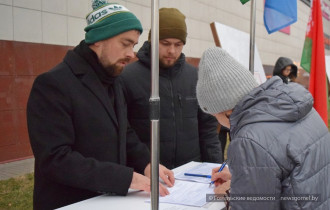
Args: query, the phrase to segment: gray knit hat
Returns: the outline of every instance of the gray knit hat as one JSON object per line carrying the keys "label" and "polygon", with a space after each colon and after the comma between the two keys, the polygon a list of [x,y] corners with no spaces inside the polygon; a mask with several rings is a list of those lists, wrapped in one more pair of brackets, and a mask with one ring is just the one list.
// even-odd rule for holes
{"label": "gray knit hat", "polygon": [[200,61],[199,67],[197,87],[197,99],[202,110],[207,113],[214,114],[220,113],[229,110],[233,109],[240,100],[254,88],[258,86],[258,84],[249,70],[247,69],[221,48],[217,47],[213,47],[208,49],[204,52]]}

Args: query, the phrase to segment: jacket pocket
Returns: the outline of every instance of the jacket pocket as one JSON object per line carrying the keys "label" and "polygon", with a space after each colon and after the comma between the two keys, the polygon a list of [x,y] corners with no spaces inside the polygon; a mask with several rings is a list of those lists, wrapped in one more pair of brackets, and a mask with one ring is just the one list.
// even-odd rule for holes
{"label": "jacket pocket", "polygon": [[185,98],[183,102],[182,113],[183,111],[183,117],[197,117],[198,110],[198,106],[197,99],[196,97],[189,97],[189,96]]}

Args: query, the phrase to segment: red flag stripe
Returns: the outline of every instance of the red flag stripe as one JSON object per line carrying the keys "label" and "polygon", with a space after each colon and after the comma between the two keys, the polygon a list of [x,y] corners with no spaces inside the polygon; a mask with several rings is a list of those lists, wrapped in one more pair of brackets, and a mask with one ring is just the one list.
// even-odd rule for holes
{"label": "red flag stripe", "polygon": [[311,18],[312,23],[310,24],[311,30],[309,35],[312,39],[312,52],[310,74],[310,79],[309,90],[314,98],[314,107],[324,121],[327,126],[328,124],[328,120],[327,97],[326,76],[325,61],[325,57],[324,40],[322,18],[322,14],[320,0],[313,0]]}

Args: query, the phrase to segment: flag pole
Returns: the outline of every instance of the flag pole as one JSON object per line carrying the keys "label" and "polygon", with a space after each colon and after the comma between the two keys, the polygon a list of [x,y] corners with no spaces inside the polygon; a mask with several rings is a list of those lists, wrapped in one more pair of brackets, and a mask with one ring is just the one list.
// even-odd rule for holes
{"label": "flag pole", "polygon": [[256,10],[256,0],[251,0],[251,4],[250,21],[250,45],[249,62],[249,68],[252,74],[254,75],[254,64],[255,46],[255,34]]}
{"label": "flag pole", "polygon": [[151,19],[151,96],[149,100],[150,111],[151,129],[151,210],[159,210],[159,128],[160,108],[159,85],[159,23],[159,0],[152,0],[151,5],[152,14]]}

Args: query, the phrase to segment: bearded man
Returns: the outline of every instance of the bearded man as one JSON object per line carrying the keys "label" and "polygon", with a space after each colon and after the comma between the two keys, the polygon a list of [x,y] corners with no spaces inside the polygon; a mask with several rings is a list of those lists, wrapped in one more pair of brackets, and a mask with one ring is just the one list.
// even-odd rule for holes
{"label": "bearded man", "polygon": [[[188,162],[193,161],[221,162],[223,157],[220,144],[217,135],[217,120],[212,116],[203,112],[198,105],[196,97],[197,69],[186,62],[185,56],[182,52],[183,48],[186,43],[187,33],[187,29],[185,21],[185,16],[178,10],[174,8],[160,8],[159,13],[159,65],[160,69],[159,78],[160,110],[160,163],[168,168],[172,169]],[[147,145],[149,149],[151,144],[150,135],[149,102],[151,87],[151,53],[150,32],[149,34],[149,40],[145,42],[137,54],[139,60],[126,66],[119,79],[122,84],[124,94],[127,104],[129,122],[141,141]]]}
{"label": "bearded man", "polygon": [[[133,48],[142,32],[142,27],[140,22],[133,13],[123,6],[118,4],[110,4],[103,1],[95,1],[92,12],[87,15],[87,24],[85,38],[78,46],[68,52],[61,63],[49,71],[38,76],[33,85],[27,105],[27,117],[30,140],[35,159],[35,174],[33,206],[35,210],[43,210],[54,209],[103,194],[120,195],[126,195],[129,188],[150,192],[150,154],[148,148],[140,142],[133,130],[128,126],[127,115],[122,90],[116,81],[124,67],[134,55]],[[173,172],[160,165],[160,176],[168,186],[173,186],[174,182]],[[159,193],[164,196],[170,192],[160,183]]]}

